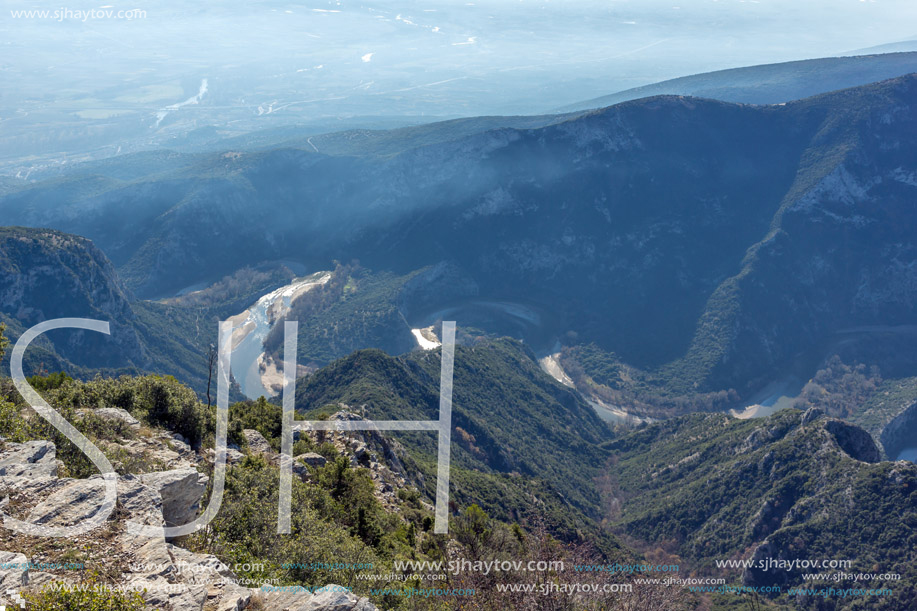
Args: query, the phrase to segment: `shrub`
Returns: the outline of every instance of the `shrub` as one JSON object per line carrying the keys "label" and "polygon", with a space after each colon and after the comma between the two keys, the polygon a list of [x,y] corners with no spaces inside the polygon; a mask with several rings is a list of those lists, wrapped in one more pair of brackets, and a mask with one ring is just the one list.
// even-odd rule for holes
{"label": "shrub", "polygon": [[238,423],[239,430],[248,429],[254,429],[263,435],[275,451],[279,451],[282,431],[282,407],[269,403],[264,397],[260,397],[256,400],[249,400],[236,403],[230,406],[230,419],[234,426]]}
{"label": "shrub", "polygon": [[61,387],[64,383],[74,380],[66,372],[62,372],[52,373],[46,376],[35,375],[25,378],[32,388],[39,392],[57,389]]}
{"label": "shrub", "polygon": [[97,577],[92,577],[75,588],[66,583],[58,582],[47,584],[37,593],[29,592],[22,594],[23,598],[29,603],[29,608],[44,611],[143,611],[147,608],[140,594],[135,592],[125,593],[113,590],[111,586],[99,582]]}
{"label": "shrub", "polygon": [[160,426],[181,434],[195,448],[200,447],[206,437],[215,431],[215,409],[202,404],[192,390],[171,376],[148,375],[136,377],[123,376],[119,378],[97,378],[88,382],[74,381],[66,382],[59,388],[48,393],[49,402],[59,408],[67,406],[78,407],[120,407],[152,426]]}

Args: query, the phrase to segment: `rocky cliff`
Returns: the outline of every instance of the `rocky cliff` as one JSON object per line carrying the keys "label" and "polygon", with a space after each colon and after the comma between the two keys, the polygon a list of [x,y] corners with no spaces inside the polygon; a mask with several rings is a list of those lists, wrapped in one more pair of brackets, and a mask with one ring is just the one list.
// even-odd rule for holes
{"label": "rocky cliff", "polygon": [[[25,353],[25,375],[58,370],[88,377],[96,373],[152,371],[162,374],[177,375],[197,389],[202,389],[206,382],[206,347],[216,339],[218,315],[205,307],[178,308],[163,304],[137,300],[125,286],[108,257],[87,238],[52,230],[3,226],[0,230],[0,322],[8,323],[6,334],[13,342],[27,329],[39,323],[56,318],[86,318],[109,323],[110,334],[74,329],[53,330],[37,338]],[[2,366],[8,375],[9,351]]]}
{"label": "rocky cliff", "polygon": [[46,229],[2,228],[0,232],[0,315],[20,328],[27,328],[50,319],[70,317],[92,318],[111,322],[111,335],[107,337],[95,332],[74,330],[52,332],[48,335],[58,355],[65,360],[93,367],[143,365],[148,361],[137,332],[133,325],[135,317],[131,307],[132,296],[123,285],[110,261],[89,239]]}

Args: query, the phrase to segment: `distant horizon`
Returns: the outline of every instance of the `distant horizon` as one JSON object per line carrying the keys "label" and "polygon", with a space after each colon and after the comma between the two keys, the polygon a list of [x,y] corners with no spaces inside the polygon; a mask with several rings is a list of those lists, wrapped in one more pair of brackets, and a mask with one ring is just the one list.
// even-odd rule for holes
{"label": "distant horizon", "polygon": [[[793,2],[789,0],[651,0],[643,2],[552,1],[528,2],[423,2],[412,0],[368,6],[333,0],[306,5],[265,0],[238,5],[192,5],[166,0],[154,6],[52,6],[35,0],[8,2],[0,16],[0,72],[5,86],[0,91],[0,158],[19,157],[54,163],[94,150],[92,159],[137,149],[139,141],[159,148],[202,128],[214,126],[244,134],[289,125],[331,124],[344,117],[457,117],[542,114],[575,103],[674,78],[739,67],[839,56],[916,39],[917,4],[900,0]],[[35,131],[50,135],[36,140]]]}

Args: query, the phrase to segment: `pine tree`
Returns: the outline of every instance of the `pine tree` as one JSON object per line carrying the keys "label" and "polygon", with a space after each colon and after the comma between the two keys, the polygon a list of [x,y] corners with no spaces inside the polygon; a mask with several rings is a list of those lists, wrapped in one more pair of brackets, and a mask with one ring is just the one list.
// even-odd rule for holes
{"label": "pine tree", "polygon": [[8,345],[8,341],[4,334],[5,328],[5,324],[0,323],[0,360],[2,360]]}

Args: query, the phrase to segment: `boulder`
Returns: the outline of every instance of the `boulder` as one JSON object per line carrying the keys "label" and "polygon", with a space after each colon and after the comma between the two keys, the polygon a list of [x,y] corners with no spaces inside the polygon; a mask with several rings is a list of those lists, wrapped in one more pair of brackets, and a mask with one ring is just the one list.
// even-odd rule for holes
{"label": "boulder", "polygon": [[90,413],[107,420],[117,420],[123,422],[131,428],[135,430],[140,430],[141,422],[124,409],[113,407],[103,407],[105,408],[88,409],[86,408],[78,410],[78,413],[83,414]]}
{"label": "boulder", "polygon": [[322,467],[327,463],[327,459],[323,456],[314,452],[311,452],[302,454],[295,457],[295,461],[300,461],[308,466],[318,468]]}
{"label": "boulder", "polygon": [[254,454],[260,453],[270,455],[274,453],[269,443],[259,431],[251,429],[244,429],[243,434],[247,441],[250,452]]}
{"label": "boulder", "polygon": [[166,526],[180,526],[193,521],[200,509],[200,502],[206,490],[208,477],[192,468],[142,474],[139,477],[142,483],[158,492],[162,500],[162,513]]}
{"label": "boulder", "polygon": [[193,453],[193,450],[187,441],[181,434],[175,433],[170,437],[168,442],[180,455],[185,456]]}
{"label": "boulder", "polygon": [[[244,455],[237,450],[231,448],[227,448],[226,453],[226,464],[229,466],[239,465],[244,459]],[[206,461],[210,463],[215,463],[216,452],[211,447],[203,451],[203,455]]]}

